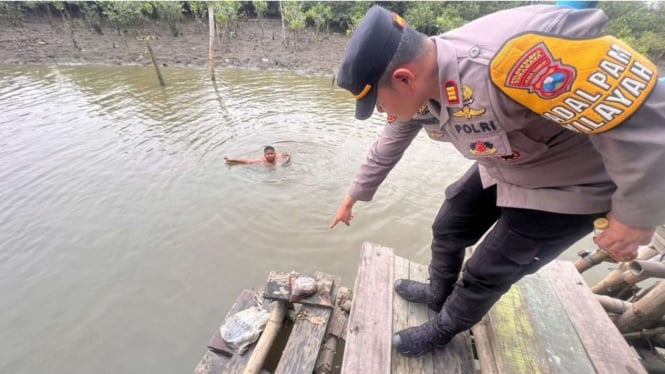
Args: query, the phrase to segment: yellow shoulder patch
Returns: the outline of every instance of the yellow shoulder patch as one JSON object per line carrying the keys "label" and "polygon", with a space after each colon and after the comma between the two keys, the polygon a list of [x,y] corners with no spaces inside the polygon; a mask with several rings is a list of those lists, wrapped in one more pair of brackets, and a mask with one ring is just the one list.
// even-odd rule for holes
{"label": "yellow shoulder patch", "polygon": [[571,130],[589,134],[601,133],[615,127],[623,122],[642,105],[658,81],[656,65],[626,44],[611,36],[588,39],[573,40],[532,33],[527,33],[514,38],[507,42],[492,60],[490,67],[491,79],[498,88],[514,100],[535,112]]}

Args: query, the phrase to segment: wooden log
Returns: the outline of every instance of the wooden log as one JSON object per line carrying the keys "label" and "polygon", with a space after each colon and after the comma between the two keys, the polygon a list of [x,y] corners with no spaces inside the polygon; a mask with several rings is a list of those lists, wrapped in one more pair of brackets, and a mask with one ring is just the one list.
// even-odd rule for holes
{"label": "wooden log", "polygon": [[391,363],[392,293],[392,287],[394,268],[394,257],[391,249],[375,244],[364,242],[361,250],[360,261],[354,288],[354,298],[349,319],[343,364],[341,370],[342,374],[363,373],[381,374],[390,372]]}
{"label": "wooden log", "polygon": [[165,87],[165,82],[162,75],[155,58],[154,53],[149,43],[148,39],[146,39],[145,42],[154,67],[160,84],[160,86]]}
{"label": "wooden log", "polygon": [[267,356],[277,335],[281,328],[284,318],[286,312],[287,304],[283,302],[275,301],[272,304],[272,309],[269,320],[257,344],[242,374],[256,374],[260,372]]}
{"label": "wooden log", "polygon": [[630,308],[615,321],[617,328],[624,333],[636,331],[650,327],[665,314],[665,282],[661,281],[649,292],[640,299],[632,304]]}

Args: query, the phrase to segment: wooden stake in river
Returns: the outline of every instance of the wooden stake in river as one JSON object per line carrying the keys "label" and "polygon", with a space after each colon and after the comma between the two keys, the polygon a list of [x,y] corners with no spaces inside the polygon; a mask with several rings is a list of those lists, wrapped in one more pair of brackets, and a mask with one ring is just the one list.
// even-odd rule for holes
{"label": "wooden stake in river", "polygon": [[162,76],[157,63],[152,49],[147,39],[144,41],[146,42],[146,46],[150,55],[153,65],[155,68],[159,81],[160,85],[165,88],[165,82]]}
{"label": "wooden stake in river", "polygon": [[208,4],[209,28],[209,62],[211,78],[214,83],[216,79],[215,77],[214,58],[214,39],[215,29],[214,12],[212,4]]}

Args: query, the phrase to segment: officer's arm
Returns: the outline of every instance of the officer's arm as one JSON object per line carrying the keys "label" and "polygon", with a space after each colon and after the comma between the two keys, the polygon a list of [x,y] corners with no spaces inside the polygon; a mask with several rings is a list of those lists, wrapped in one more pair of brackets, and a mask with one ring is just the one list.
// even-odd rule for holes
{"label": "officer's arm", "polygon": [[653,227],[665,223],[665,200],[662,195],[665,190],[665,84],[658,83],[646,101],[634,114],[621,124],[608,131],[595,135],[590,135],[591,141],[596,149],[602,154],[606,170],[617,186],[617,190],[612,197],[612,212],[617,219],[625,224],[638,227]]}
{"label": "officer's arm", "polygon": [[423,127],[415,121],[407,122],[394,121],[394,122],[386,124],[380,137],[369,150],[366,158],[356,173],[352,182],[348,195],[356,200],[365,201],[370,201],[373,197],[376,191],[392,169],[398,162],[421,128]]}

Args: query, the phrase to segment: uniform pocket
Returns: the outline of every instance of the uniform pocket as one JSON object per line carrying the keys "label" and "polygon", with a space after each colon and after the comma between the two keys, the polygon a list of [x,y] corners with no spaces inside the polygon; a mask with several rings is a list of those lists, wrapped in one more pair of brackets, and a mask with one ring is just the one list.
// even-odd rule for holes
{"label": "uniform pocket", "polygon": [[499,159],[503,161],[508,165],[518,165],[530,162],[536,159],[550,149],[546,144],[532,140],[521,132],[512,132],[507,134],[508,141],[512,150],[511,152],[499,157]]}
{"label": "uniform pocket", "polygon": [[536,254],[540,251],[540,246],[538,242],[518,234],[509,229],[500,244],[497,246],[496,251],[505,258],[519,265],[527,265],[534,261]]}

